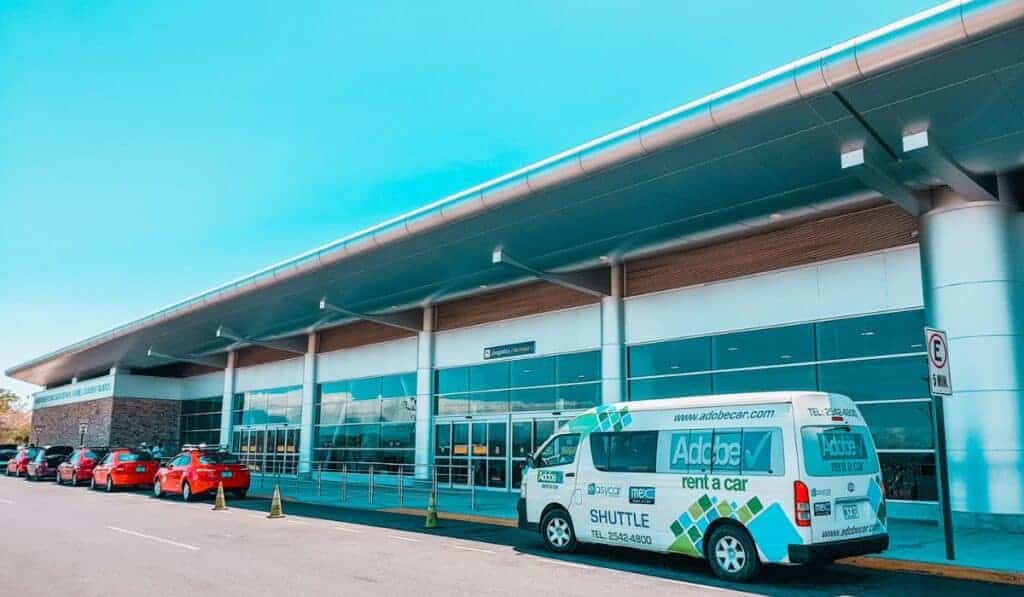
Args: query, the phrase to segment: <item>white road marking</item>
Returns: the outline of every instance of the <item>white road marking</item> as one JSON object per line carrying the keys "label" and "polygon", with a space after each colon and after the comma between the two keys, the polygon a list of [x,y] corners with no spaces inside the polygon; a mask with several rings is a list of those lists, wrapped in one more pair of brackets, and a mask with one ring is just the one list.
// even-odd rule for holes
{"label": "white road marking", "polygon": [[491,554],[495,554],[496,552],[492,550],[485,549],[466,546],[455,544],[448,544],[451,548],[459,550]]}
{"label": "white road marking", "polygon": [[14,504],[14,501],[4,498],[0,498],[0,503],[7,504],[9,505]]}
{"label": "white road marking", "polygon": [[122,533],[163,543],[195,551],[201,550],[198,546],[182,543],[163,538],[150,535],[113,526],[108,526],[107,528],[116,532]]}
{"label": "white road marking", "polygon": [[360,530],[351,528],[338,525],[332,525],[329,527],[339,531],[346,532],[356,534],[360,534],[364,531]]}
{"label": "white road marking", "polygon": [[390,538],[403,541],[410,542],[421,542],[421,540],[419,539],[412,538],[395,535],[386,535]]}

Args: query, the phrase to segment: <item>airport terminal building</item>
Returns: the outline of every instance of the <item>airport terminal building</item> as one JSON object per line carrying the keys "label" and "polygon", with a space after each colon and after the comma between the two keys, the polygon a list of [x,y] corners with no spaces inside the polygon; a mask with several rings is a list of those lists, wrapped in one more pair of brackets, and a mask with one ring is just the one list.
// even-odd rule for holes
{"label": "airport terminal building", "polygon": [[46,387],[34,396],[33,439],[36,443],[160,444],[167,449],[198,441],[227,446],[255,466],[291,474],[372,464],[385,472],[404,465],[446,467],[445,482],[515,492],[526,457],[563,422],[583,409],[612,402],[768,390],[823,390],[847,394],[859,403],[878,447],[893,516],[936,517],[935,432],[923,327],[948,331],[953,395],[944,402],[952,503],[962,524],[1024,526],[1024,102],[1024,1],[955,1],[839,45],[110,330],[9,369],[9,376]]}

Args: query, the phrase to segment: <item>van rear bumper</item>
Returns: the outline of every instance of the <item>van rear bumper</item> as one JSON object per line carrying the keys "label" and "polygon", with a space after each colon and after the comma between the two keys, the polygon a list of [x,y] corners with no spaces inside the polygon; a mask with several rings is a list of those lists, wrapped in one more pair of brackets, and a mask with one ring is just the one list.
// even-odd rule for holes
{"label": "van rear bumper", "polygon": [[887,533],[865,537],[820,543],[787,546],[790,562],[802,564],[828,562],[841,558],[867,554],[880,553],[889,548],[889,537]]}
{"label": "van rear bumper", "polygon": [[519,498],[517,502],[517,517],[518,521],[517,525],[520,529],[532,531],[537,531],[540,526],[536,523],[530,523],[527,521],[526,508],[526,502],[524,498]]}

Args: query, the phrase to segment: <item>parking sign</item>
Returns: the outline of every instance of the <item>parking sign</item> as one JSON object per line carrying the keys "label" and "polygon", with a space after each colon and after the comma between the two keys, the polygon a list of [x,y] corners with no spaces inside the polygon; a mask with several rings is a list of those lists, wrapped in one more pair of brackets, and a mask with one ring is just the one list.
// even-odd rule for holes
{"label": "parking sign", "polygon": [[946,331],[929,328],[925,328],[926,349],[928,355],[930,392],[934,395],[949,396],[953,394],[950,373],[948,343]]}

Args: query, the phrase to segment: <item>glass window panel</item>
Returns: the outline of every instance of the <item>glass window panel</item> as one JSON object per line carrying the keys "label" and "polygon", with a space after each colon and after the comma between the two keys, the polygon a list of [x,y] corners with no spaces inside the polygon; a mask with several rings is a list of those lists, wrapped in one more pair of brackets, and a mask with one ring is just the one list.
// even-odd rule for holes
{"label": "glass window panel", "polygon": [[608,471],[653,473],[656,469],[657,445],[658,432],[654,431],[643,431],[641,432],[622,432],[605,434],[609,437],[607,449]]}
{"label": "glass window panel", "polygon": [[469,428],[468,424],[454,424],[452,427],[452,455],[458,457],[466,457],[469,453]]}
{"label": "glass window panel", "polygon": [[349,390],[352,396],[353,400],[371,400],[381,397],[382,381],[380,377],[368,378],[349,381]]}
{"label": "glass window panel", "polygon": [[513,412],[528,411],[545,411],[549,412],[555,409],[556,395],[556,389],[552,387],[540,388],[518,389],[510,391],[510,408]]}
{"label": "glass window panel", "polygon": [[512,456],[515,458],[523,458],[532,454],[533,449],[531,436],[532,430],[532,424],[528,421],[512,422]]}
{"label": "glass window panel", "polygon": [[487,455],[487,440],[486,436],[487,430],[487,425],[484,423],[474,423],[471,427],[472,432],[471,439],[472,456],[476,457],[485,456]]}
{"label": "glass window panel", "polygon": [[521,460],[514,460],[512,463],[512,489],[515,490],[521,487],[523,476],[523,471],[525,467],[525,461]]}
{"label": "glass window panel", "polygon": [[344,421],[349,423],[354,422],[380,422],[381,400],[376,398],[354,400],[344,403]]}
{"label": "glass window panel", "polygon": [[887,499],[930,501],[937,501],[936,469],[934,453],[878,453],[880,461]]}
{"label": "glass window panel", "polygon": [[713,388],[715,394],[768,391],[775,391],[792,390],[796,391],[805,390],[813,391],[817,389],[816,373],[813,364],[808,366],[788,367],[720,373],[714,373],[713,378]]}
{"label": "glass window panel", "polygon": [[386,398],[381,401],[381,417],[383,421],[415,421],[416,397],[402,397],[392,397]]}
{"label": "glass window panel", "polygon": [[451,426],[448,424],[439,424],[435,426],[435,455],[439,457],[451,457]]}
{"label": "glass window panel", "polygon": [[504,488],[506,485],[506,461],[503,459],[489,459],[487,463],[487,487]]}
{"label": "glass window panel", "polygon": [[400,448],[411,449],[415,447],[415,424],[409,423],[402,423],[398,424],[386,424],[381,426],[381,448],[399,449]]}
{"label": "glass window panel", "polygon": [[550,385],[555,384],[555,357],[550,357],[515,360],[510,362],[511,387],[515,388]]}
{"label": "glass window panel", "polygon": [[601,380],[601,372],[600,351],[589,352],[560,355],[556,357],[556,381],[560,384]]}
{"label": "glass window panel", "polygon": [[933,426],[930,402],[903,402],[893,403],[861,404],[859,408],[872,433],[877,449],[931,449],[933,445]]}
{"label": "glass window panel", "polygon": [[319,424],[324,425],[335,425],[343,422],[343,403],[336,401],[322,402],[319,408]]}
{"label": "glass window panel", "polygon": [[703,371],[711,370],[711,339],[705,337],[633,346],[628,348],[629,376],[634,377]]}
{"label": "glass window panel", "polygon": [[409,373],[387,376],[382,379],[382,396],[387,397],[407,397],[416,396],[416,373]]}
{"label": "glass window panel", "polygon": [[349,395],[349,382],[346,380],[320,384],[320,396],[322,401],[335,401],[348,399]]}
{"label": "glass window panel", "polygon": [[818,365],[820,390],[847,395],[855,401],[868,400],[893,400],[929,397],[927,360],[922,356],[825,364]]}
{"label": "glass window panel", "polygon": [[924,313],[922,309],[902,312],[821,322],[817,324],[818,360],[825,360],[917,352],[924,352],[923,339]]}
{"label": "glass window panel", "polygon": [[550,420],[535,421],[535,430],[534,451],[545,442],[555,431],[555,422]]}
{"label": "glass window panel", "polygon": [[469,367],[459,367],[457,368],[446,369],[437,371],[436,390],[437,394],[445,394],[467,392],[469,389]]}
{"label": "glass window panel", "polygon": [[344,433],[344,446],[350,448],[378,448],[380,445],[380,425],[376,424],[365,424],[361,425],[350,425],[342,426]]}
{"label": "glass window panel", "polygon": [[294,425],[299,425],[301,422],[301,413],[302,409],[300,404],[299,406],[291,406],[287,408],[286,415],[286,423]]}
{"label": "glass window panel", "polygon": [[474,391],[500,389],[505,389],[509,387],[509,362],[503,362],[471,367],[469,372],[470,382],[470,389]]}
{"label": "glass window panel", "polygon": [[476,392],[471,395],[470,406],[470,414],[497,413],[509,412],[509,392],[506,390],[498,390],[500,391]]}
{"label": "glass window panel", "polygon": [[497,422],[488,424],[488,455],[492,457],[505,457],[507,453],[506,423]]}
{"label": "glass window panel", "polygon": [[630,380],[628,384],[629,388],[629,400],[634,401],[662,398],[708,395],[712,393],[711,381],[713,377],[709,374],[701,375],[676,376]]}
{"label": "glass window panel", "polygon": [[586,383],[588,384],[561,386],[557,387],[557,398],[555,406],[555,410],[566,410],[588,408],[598,405],[601,400],[601,383]]}
{"label": "glass window panel", "polygon": [[713,444],[713,430],[690,430],[687,437],[688,443],[686,445],[687,464],[689,472],[698,472],[705,473],[710,472],[713,456],[711,448]]}
{"label": "glass window panel", "polygon": [[815,361],[814,325],[807,324],[720,335],[712,338],[714,359],[713,364],[714,369],[725,369]]}
{"label": "glass window panel", "polygon": [[436,397],[435,408],[437,415],[469,415],[469,394],[452,394],[450,395],[441,395]]}

